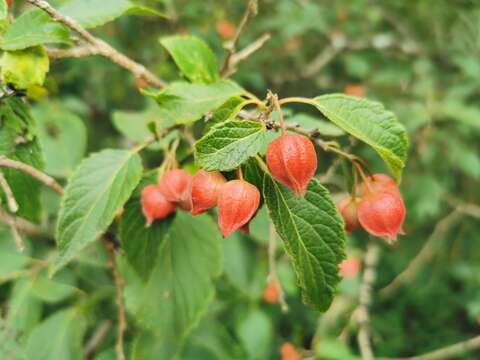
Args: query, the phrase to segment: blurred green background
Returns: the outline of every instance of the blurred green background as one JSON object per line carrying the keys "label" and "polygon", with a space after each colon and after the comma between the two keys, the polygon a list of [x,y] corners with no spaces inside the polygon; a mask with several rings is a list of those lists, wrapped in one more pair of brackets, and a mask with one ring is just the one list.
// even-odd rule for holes
{"label": "blurred green background", "polygon": [[[243,33],[239,47],[245,47],[266,32],[272,37],[262,48],[240,64],[232,78],[262,99],[269,88],[281,97],[296,96],[310,97],[333,92],[356,93],[381,102],[396,114],[409,131],[410,151],[401,186],[408,210],[404,236],[393,246],[382,246],[371,310],[372,346],[377,356],[399,357],[420,354],[475,336],[480,330],[480,229],[479,214],[480,190],[480,2],[473,0],[393,0],[389,1],[261,0],[258,15]],[[279,359],[281,345],[290,341],[306,359],[359,359],[356,337],[358,327],[350,318],[358,298],[360,272],[343,279],[332,308],[323,316],[302,304],[287,257],[279,260],[280,278],[290,310],[284,315],[278,305],[267,304],[262,297],[267,275],[268,219],[261,211],[252,225],[252,236],[235,235],[224,242],[224,274],[216,280],[216,297],[205,318],[188,338],[182,359]],[[48,97],[32,102],[46,159],[46,171],[62,180],[67,177],[85,154],[107,147],[123,147],[135,140],[135,130],[125,124],[153,116],[155,111],[140,93],[132,75],[103,58],[84,58],[53,61],[47,81]],[[61,272],[62,282],[48,280],[40,259],[53,251],[50,242],[28,241],[27,257],[17,255],[8,231],[0,230],[0,296],[3,316],[0,346],[14,353],[14,339],[28,336],[47,315],[72,304],[79,304],[88,316],[87,335],[106,319],[116,319],[108,271],[102,265],[102,253],[93,249],[73,267]],[[96,30],[95,34],[168,81],[179,78],[178,70],[158,41],[159,36],[180,33],[191,33],[203,38],[215,51],[220,62],[231,25],[238,24],[246,5],[245,1],[145,0],[145,4],[166,12],[170,19],[125,16]],[[379,157],[367,146],[354,143],[351,151],[364,157],[375,172],[387,172]],[[363,232],[348,236],[349,259],[362,259],[368,237]],[[332,176],[321,177],[335,196],[348,190],[340,166]],[[45,190],[41,220],[49,225],[58,205],[56,197]],[[112,358],[116,332],[112,331],[95,355],[98,360]],[[320,153],[319,168],[322,174],[327,171],[336,158],[330,154]],[[291,111],[318,118],[318,113],[302,106],[294,106]],[[127,333],[127,348],[136,334],[132,324]],[[148,153],[152,166],[159,163],[154,150]],[[479,359],[479,351],[457,359]],[[384,290],[407,267],[406,275]],[[15,12],[21,12],[22,1],[16,3]],[[349,138],[337,138],[347,147]],[[413,266],[410,262],[425,248]]]}

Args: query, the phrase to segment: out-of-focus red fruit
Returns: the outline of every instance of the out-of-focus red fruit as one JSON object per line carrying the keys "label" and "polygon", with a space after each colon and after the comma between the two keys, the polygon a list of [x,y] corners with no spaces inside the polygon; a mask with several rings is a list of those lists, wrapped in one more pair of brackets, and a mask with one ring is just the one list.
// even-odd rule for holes
{"label": "out-of-focus red fruit", "polygon": [[260,194],[257,188],[253,185],[243,180],[232,180],[221,186],[218,198],[217,207],[218,205],[218,222],[221,232],[225,238],[249,222],[259,207],[260,199]]}
{"label": "out-of-focus red fruit", "polygon": [[146,219],[146,227],[150,227],[154,220],[161,219],[166,217],[175,210],[175,204],[166,200],[164,196],[157,185],[148,185],[142,190],[141,199],[142,211]]}
{"label": "out-of-focus red fruit", "polygon": [[264,301],[269,304],[275,304],[279,302],[280,295],[280,291],[279,286],[277,282],[273,280],[270,280],[267,284],[266,288],[264,289],[263,296]]}
{"label": "out-of-focus red fruit", "polygon": [[317,167],[317,158],[314,146],[310,139],[305,136],[296,134],[288,134],[281,136],[269,144],[266,153],[266,161],[269,169],[272,175],[276,180],[292,189],[296,198],[300,194],[304,196],[308,184],[314,175]]}
{"label": "out-of-focus red fruit", "polygon": [[188,195],[189,185],[191,178],[190,174],[187,171],[179,169],[173,169],[166,172],[162,177],[159,184],[160,189],[162,193],[167,200],[171,202],[179,202],[184,201]]}
{"label": "out-of-focus red fruit", "polygon": [[361,226],[358,220],[357,212],[359,200],[357,197],[355,200],[351,197],[347,197],[337,203],[336,205],[344,221],[345,225],[345,230],[349,233],[355,230]]}
{"label": "out-of-focus red fruit", "polygon": [[399,193],[398,186],[394,180],[386,174],[379,173],[372,176],[368,178],[368,185],[362,182],[362,193],[365,194],[372,190],[374,192],[391,191]]}
{"label": "out-of-focus red fruit", "polygon": [[355,84],[347,84],[344,90],[345,95],[360,97],[365,97],[366,93],[366,90],[364,86],[363,85]]}
{"label": "out-of-focus red fruit", "polygon": [[359,203],[358,210],[358,218],[361,225],[366,231],[372,235],[385,238],[390,243],[396,241],[398,234],[403,234],[402,226],[406,215],[406,209],[400,193],[389,190],[387,186],[386,191],[372,191],[365,194]]}
{"label": "out-of-focus red fruit", "polygon": [[341,276],[345,278],[354,278],[360,271],[361,267],[361,263],[359,259],[355,257],[349,257],[341,262],[339,265],[340,273]]}
{"label": "out-of-focus red fruit", "polygon": [[138,77],[135,79],[135,83],[138,89],[144,89],[148,87],[148,82],[142,77]]}
{"label": "out-of-focus red fruit", "polygon": [[281,356],[281,360],[301,360],[301,356],[300,355],[296,350],[294,346],[291,343],[287,342],[282,345],[280,350]]}
{"label": "out-of-focus red fruit", "polygon": [[13,0],[7,0],[6,2],[8,7],[10,7],[8,8],[12,7],[13,3]]}
{"label": "out-of-focus red fruit", "polygon": [[217,22],[216,26],[216,30],[220,37],[225,40],[231,39],[235,36],[236,32],[236,27],[234,24],[227,20],[221,20]]}
{"label": "out-of-focus red fruit", "polygon": [[208,172],[200,169],[192,178],[191,183],[191,212],[194,216],[202,213],[209,209],[214,208],[217,204],[218,196],[221,186],[226,183],[225,177],[219,172]]}

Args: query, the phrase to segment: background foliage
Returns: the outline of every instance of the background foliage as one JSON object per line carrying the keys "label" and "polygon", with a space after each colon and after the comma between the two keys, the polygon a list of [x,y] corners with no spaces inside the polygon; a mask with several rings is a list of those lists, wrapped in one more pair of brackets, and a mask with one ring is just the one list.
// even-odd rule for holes
{"label": "background foliage", "polygon": [[[240,65],[232,79],[262,99],[267,88],[282,96],[313,97],[361,86],[369,99],[378,100],[395,113],[409,131],[410,151],[401,186],[408,210],[405,233],[395,246],[382,246],[371,310],[372,345],[377,356],[407,356],[424,353],[477,335],[480,316],[478,217],[480,166],[480,109],[477,99],[480,94],[480,5],[475,0],[353,1],[261,0],[258,15],[241,36],[240,47],[246,46],[267,31],[273,38]],[[237,234],[222,241],[209,216],[188,219],[179,212],[168,235],[159,223],[147,235],[141,227],[128,224],[139,223],[138,187],[128,204],[118,230],[121,244],[128,247],[128,237],[145,238],[145,252],[158,241],[162,243],[148,265],[138,264],[136,273],[122,256],[117,262],[126,279],[125,296],[129,325],[126,335],[127,355],[135,359],[169,358],[178,352],[181,359],[278,359],[280,345],[290,341],[308,357],[324,359],[358,359],[357,324],[349,320],[358,298],[360,274],[342,280],[332,308],[323,315],[303,304],[288,257],[279,251],[278,270],[290,309],[285,315],[278,305],[268,305],[262,298],[267,276],[268,219],[264,208],[252,223],[251,236]],[[44,88],[33,86],[29,92],[32,117],[19,115],[20,99],[4,98],[1,110],[0,149],[3,154],[13,141],[12,129],[26,140],[12,156],[35,166],[65,183],[85,155],[91,167],[117,168],[115,179],[88,177],[89,171],[74,176],[94,185],[99,194],[107,181],[132,183],[132,191],[141,175],[138,156],[122,150],[97,152],[105,148],[126,149],[146,138],[146,125],[159,116],[157,105],[137,89],[142,86],[131,74],[100,57],[47,61],[38,47],[37,74],[24,74],[32,85],[42,84],[41,70],[50,67]],[[76,259],[50,279],[46,270],[69,237],[59,238],[59,251],[47,235],[23,236],[27,249],[20,256],[7,226],[0,229],[0,297],[2,304],[0,328],[0,358],[79,359],[99,325],[111,330],[90,356],[96,359],[114,359],[116,309],[115,292],[102,245],[94,241],[97,231],[104,231],[115,215],[112,204],[100,204],[89,214],[81,207],[73,214],[60,214],[59,229],[69,216],[94,216],[105,221],[80,233],[86,247]],[[168,81],[179,80],[178,67],[158,41],[159,37],[189,33],[204,39],[213,48],[212,61],[225,55],[217,25],[224,20],[238,24],[245,7],[244,1],[197,1],[173,0],[117,1],[118,13],[107,20],[102,15],[112,1],[85,1],[76,8],[61,1],[50,1],[57,8],[84,18],[83,25],[124,53],[142,63]],[[54,232],[59,204],[58,196],[18,171],[4,170],[20,206],[21,217],[41,225],[46,234]],[[23,38],[26,47],[45,43],[41,36],[53,37],[56,43],[69,42],[68,34],[54,23],[47,33]],[[376,172],[387,172],[386,166],[370,147],[353,142],[353,151],[365,158]],[[347,255],[351,258],[362,258],[368,238],[363,232],[347,237]],[[347,190],[341,165],[335,173],[319,177],[335,196]],[[320,115],[314,108],[292,106],[291,119],[305,126]],[[12,13],[25,17],[25,27],[49,18],[40,11],[29,15],[23,2],[17,0]],[[426,243],[422,258],[403,282],[384,288],[408,266]],[[158,149],[166,144],[157,144],[144,152],[144,167],[158,166],[162,159]],[[328,153],[319,152],[319,173],[326,173],[337,158]],[[4,37],[1,48],[15,51],[14,38]],[[213,82],[211,69],[205,68],[200,82]],[[116,191],[120,205],[130,196]],[[196,243],[188,242],[188,234],[198,232]],[[186,146],[179,148],[179,156],[189,157]],[[167,48],[174,46],[170,37],[161,42]],[[197,109],[190,104],[185,122]],[[458,358],[478,359],[479,352]],[[3,59],[2,74],[8,69],[8,59]],[[174,297],[164,293],[173,284]],[[344,137],[338,139],[346,146],[352,141]],[[225,84],[233,96],[238,91]],[[140,184],[152,182],[146,175]],[[127,180],[121,170],[129,168]],[[148,286],[139,286],[146,277]]]}

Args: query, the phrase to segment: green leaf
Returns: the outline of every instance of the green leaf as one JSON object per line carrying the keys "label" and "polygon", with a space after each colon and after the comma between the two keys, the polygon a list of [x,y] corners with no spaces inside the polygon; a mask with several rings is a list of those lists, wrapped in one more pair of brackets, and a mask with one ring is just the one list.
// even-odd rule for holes
{"label": "green leaf", "polygon": [[39,360],[78,360],[82,359],[82,341],[86,330],[87,324],[85,317],[80,314],[74,309],[60,310],[51,315],[33,330],[28,339],[26,349],[28,358]]}
{"label": "green leaf", "polygon": [[123,15],[165,16],[164,14],[153,9],[136,4],[128,0],[104,0],[100,1],[94,0],[71,0],[64,5],[59,9],[60,13],[71,17],[80,23],[84,28],[91,28],[103,25],[114,20]]}
{"label": "green leaf", "polygon": [[297,124],[303,129],[311,131],[317,131],[323,136],[337,137],[339,136],[346,135],[344,131],[335,125],[330,122],[321,119],[310,115],[305,113],[298,113],[288,118],[286,122]]}
{"label": "green leaf", "polygon": [[112,150],[108,149],[92,155],[81,164],[67,185],[62,201],[57,226],[56,237],[59,253],[51,269],[52,274],[62,267],[75,257],[78,253],[90,243],[96,240],[105,232],[119,210],[124,205],[139,182],[142,174],[142,167],[141,160],[138,154],[123,150]]}
{"label": "green leaf", "polygon": [[87,142],[87,130],[82,120],[75,114],[64,107],[61,103],[53,102],[43,102],[37,104],[31,111],[37,122],[38,130],[38,136],[45,158],[45,172],[54,176],[61,177],[68,177],[80,162],[85,153]]}
{"label": "green leaf", "polygon": [[24,13],[15,20],[9,27],[3,38],[1,45],[2,50],[12,51],[25,49],[29,47],[51,43],[70,43],[70,33],[68,28],[58,22],[52,20],[48,14],[39,9],[32,9]]}
{"label": "green leaf", "polygon": [[165,117],[165,121],[160,125],[167,127],[177,124],[191,124],[209,112],[219,107],[228,99],[233,96],[243,95],[245,91],[234,82],[227,80],[222,80],[213,84],[192,84],[184,82],[173,82],[167,89],[157,92],[153,92],[143,91],[143,94],[154,98],[160,106],[158,113],[161,116]]}
{"label": "green leaf", "polygon": [[42,86],[49,70],[49,59],[45,50],[41,47],[38,46],[16,51],[7,51],[3,53],[1,60],[1,74],[2,82],[6,84],[11,84],[18,89],[27,89],[34,86]]}
{"label": "green leaf", "polygon": [[8,15],[8,6],[6,0],[0,0],[0,20],[4,20],[7,19]]}
{"label": "green leaf", "polygon": [[28,246],[25,250],[24,253],[20,253],[15,245],[15,242],[10,232],[7,227],[0,227],[0,277],[8,277],[8,275],[13,273],[21,269],[28,264],[28,260],[27,256],[29,255]]}
{"label": "green leaf", "polygon": [[268,359],[272,341],[273,339],[273,327],[271,321],[267,315],[260,310],[256,309],[251,311],[243,318],[241,320],[237,326],[236,331],[246,350],[249,355],[248,359]]}
{"label": "green leaf", "polygon": [[[19,206],[19,210],[17,215],[31,221],[37,222],[40,220],[42,209],[40,198],[41,184],[29,175],[19,170],[13,169],[4,169],[3,171],[6,179],[10,186]],[[13,160],[17,160],[40,170],[43,170],[43,160],[40,148],[36,140],[22,144],[16,145],[14,154],[9,157]]]}
{"label": "green leaf", "polygon": [[313,99],[313,105],[326,117],[338,126],[350,134],[373,147],[382,158],[397,179],[401,179],[401,174],[407,157],[408,145],[408,140],[406,131],[402,124],[399,123],[395,115],[389,111],[385,110],[382,104],[357,97],[348,96],[341,94],[332,94],[317,97]]}
{"label": "green leaf", "polygon": [[219,80],[220,76],[218,70],[218,65],[214,54],[207,44],[200,38],[193,36],[186,36],[177,35],[166,37],[160,39],[160,43],[166,48],[185,77],[195,83],[213,83]]}
{"label": "green leaf", "polygon": [[219,123],[223,122],[227,120],[234,119],[240,110],[242,105],[246,100],[239,96],[235,96],[230,98],[226,101],[217,109],[213,113],[211,119],[208,120],[207,125],[208,130],[215,125]]}
{"label": "green leaf", "polygon": [[157,172],[151,172],[150,175],[144,177],[131,198],[126,205],[120,224],[119,233],[119,239],[124,250],[128,261],[141,278],[146,282],[154,268],[156,260],[158,256],[158,249],[170,227],[172,218],[170,217],[161,221],[156,221],[150,228],[145,228],[145,218],[142,212],[140,200],[141,191],[147,184],[157,183]]}
{"label": "green leaf", "polygon": [[[212,279],[221,273],[223,264],[222,249],[222,240],[216,226],[208,215],[193,217],[189,214],[178,211],[168,234],[161,244],[157,261],[148,282],[144,283],[128,266],[126,262],[120,264],[126,278],[125,297],[126,307],[144,327],[156,333],[155,341],[161,351],[153,359],[170,359],[179,352],[187,336],[198,323],[205,313],[210,302],[213,298],[214,290]],[[133,358],[142,358],[134,354],[142,351],[142,347],[137,344],[134,350]]]}
{"label": "green leaf", "polygon": [[318,310],[325,311],[329,308],[335,293],[335,288],[340,279],[338,275],[338,265],[345,257],[345,234],[343,222],[327,189],[314,179],[310,183],[304,198],[295,199],[291,190],[273,180],[269,175],[265,174],[263,190],[266,205],[277,232],[284,242],[286,251],[292,261],[297,277],[298,284],[302,290],[302,297],[305,303],[312,305]]}
{"label": "green leaf", "polygon": [[265,141],[265,137],[266,129],[262,123],[254,121],[242,121],[230,120],[215,126],[195,144],[195,155],[197,163],[206,170],[215,170],[226,171],[235,169],[245,161],[259,152]]}
{"label": "green leaf", "polygon": [[[21,99],[15,98],[8,98],[3,100],[0,106],[0,154],[12,159],[23,162],[36,168],[42,170],[43,166],[43,161],[42,154],[35,136],[35,125],[26,105]],[[32,221],[38,221],[41,213],[40,192],[41,187],[39,182],[28,175],[16,169],[3,169],[4,174],[8,182],[19,205],[19,210],[18,215]]]}
{"label": "green leaf", "polygon": [[23,334],[27,334],[41,321],[42,306],[41,302],[32,294],[32,281],[26,278],[22,278],[15,282],[13,285],[8,304],[8,310],[6,318],[6,321],[10,327]]}

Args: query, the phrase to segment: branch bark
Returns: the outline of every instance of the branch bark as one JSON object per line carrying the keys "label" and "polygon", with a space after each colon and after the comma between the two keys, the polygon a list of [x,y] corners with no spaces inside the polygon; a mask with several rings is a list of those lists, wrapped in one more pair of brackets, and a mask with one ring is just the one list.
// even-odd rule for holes
{"label": "branch bark", "polygon": [[41,182],[48,187],[49,187],[56,192],[61,195],[63,194],[63,190],[62,186],[57,183],[53,178],[47,175],[35,168],[21,162],[9,159],[4,156],[0,156],[0,167],[4,167],[16,169],[21,171],[27,174]]}
{"label": "branch bark", "polygon": [[393,358],[377,358],[377,360],[441,360],[448,359],[454,357],[458,357],[468,352],[475,350],[480,349],[480,336],[478,336],[468,340],[451,345],[431,352],[426,354],[411,357]]}
{"label": "branch bark", "polygon": [[[53,8],[47,1],[41,0],[26,0],[31,4],[45,11],[53,20],[63,24],[78,34],[91,48],[95,49],[96,54],[103,56],[132,73],[135,77],[143,79],[153,86],[161,88],[166,86],[165,82],[147,69],[141,64],[131,59],[118,51],[104,41],[95,37],[91,33],[81,26],[78,22],[71,18],[63,15]],[[87,50],[82,50],[83,52]]]}
{"label": "branch bark", "polygon": [[372,298],[372,290],[376,277],[376,267],[378,262],[380,250],[379,244],[372,238],[371,238],[368,244],[364,262],[364,271],[360,287],[359,304],[355,312],[355,316],[359,324],[359,332],[357,338],[361,354],[363,360],[373,360],[375,359],[370,340],[370,322],[369,309]]}
{"label": "branch bark", "polygon": [[127,328],[127,322],[126,317],[125,306],[123,300],[124,279],[118,270],[115,260],[114,247],[114,242],[105,235],[104,235],[102,239],[107,252],[108,260],[108,264],[111,270],[114,279],[116,291],[116,302],[118,310],[118,321],[117,332],[118,332],[116,345],[115,347],[117,355],[117,360],[125,360],[124,345],[124,334]]}

